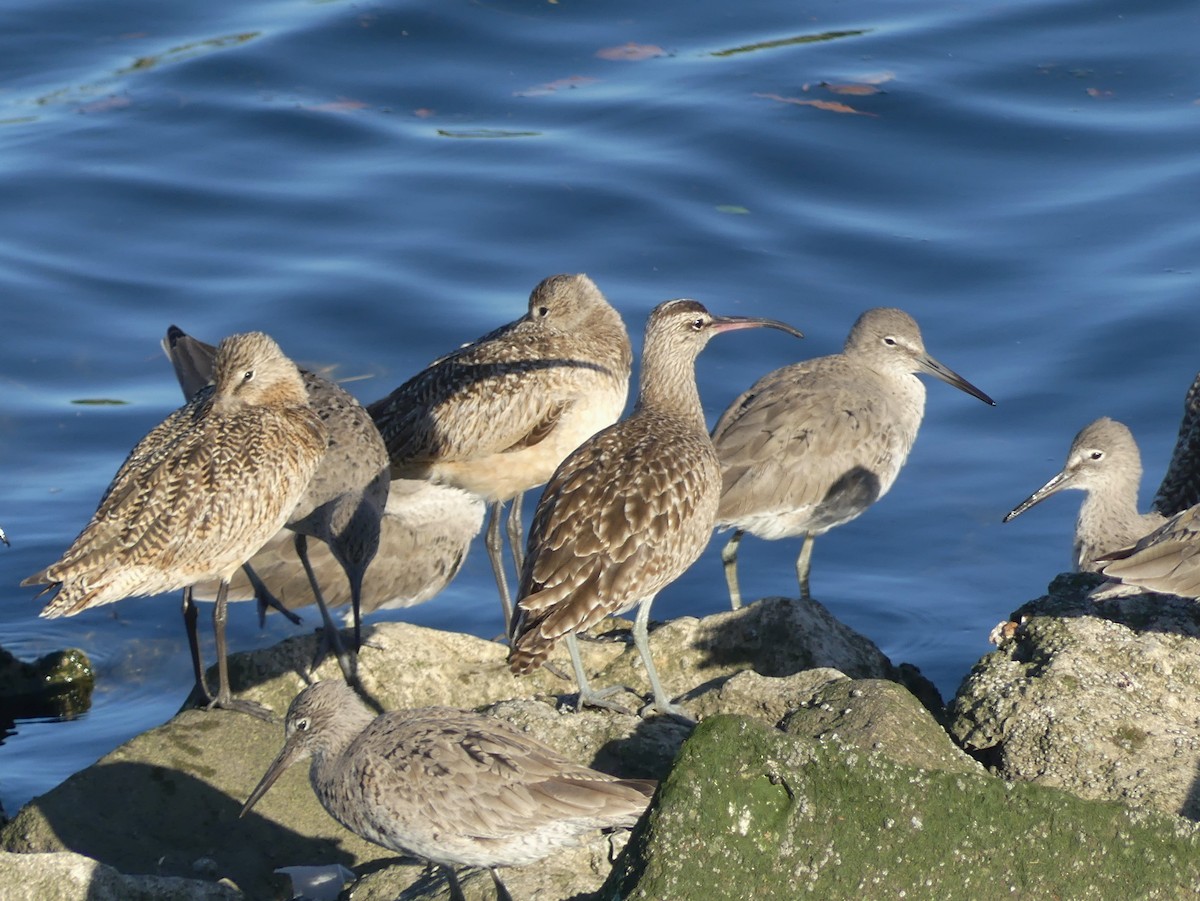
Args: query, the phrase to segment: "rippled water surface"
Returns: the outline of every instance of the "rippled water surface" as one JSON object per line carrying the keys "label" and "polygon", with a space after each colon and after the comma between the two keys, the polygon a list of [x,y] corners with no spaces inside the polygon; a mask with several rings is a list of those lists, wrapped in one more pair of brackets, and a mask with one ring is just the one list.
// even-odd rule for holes
{"label": "rippled water surface", "polygon": [[[668,296],[693,295],[716,311],[777,316],[808,333],[802,345],[778,333],[739,333],[712,343],[697,370],[710,420],[760,374],[798,358],[837,351],[854,317],[869,306],[899,305],[919,319],[930,351],[999,400],[995,410],[934,382],[920,439],[894,490],[865,516],[816,542],[812,591],[838,617],[873,638],[894,660],[914,662],[949,696],[986,645],[987,630],[1067,565],[1076,497],[1059,497],[1003,528],[1000,517],[1059,468],[1074,432],[1099,414],[1125,420],[1143,445],[1147,502],[1169,456],[1184,393],[1199,366],[1200,63],[1194,50],[1200,11],[1193,2],[697,2],[251,2],[235,4],[10,0],[0,11],[0,522],[13,544],[0,550],[0,643],[23,658],[74,645],[92,654],[99,673],[93,709],[72,723],[19,721],[0,749],[0,800],[9,812],[138,732],[170,717],[191,682],[176,596],[132,600],[63,620],[38,620],[42,602],[16,583],[58,556],[86,521],[127,450],[181,400],[158,342],[172,321],[202,338],[264,328],[299,362],[333,370],[362,401],[382,396],[436,356],[521,314],[531,286],[551,272],[588,271],[626,318],[637,346],[648,310]],[[494,636],[501,624],[486,554],[476,546],[458,580],[433,602],[388,616]],[[693,569],[658,598],[659,619],[725,608],[717,539]],[[745,541],[741,560],[746,595],[794,594],[794,543]],[[276,616],[260,631],[247,604],[230,612],[234,648],[267,645],[290,632]]]}

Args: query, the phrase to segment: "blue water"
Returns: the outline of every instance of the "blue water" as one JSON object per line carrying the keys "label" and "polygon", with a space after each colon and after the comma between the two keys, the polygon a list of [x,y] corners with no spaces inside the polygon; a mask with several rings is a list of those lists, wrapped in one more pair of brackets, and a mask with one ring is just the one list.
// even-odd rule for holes
{"label": "blue water", "polygon": [[[0,643],[24,658],[76,645],[94,657],[99,675],[92,711],[71,723],[22,722],[0,748],[0,800],[9,812],[178,708],[191,680],[176,597],[131,600],[65,620],[44,621],[21,579],[56,558],[84,524],[127,450],[182,399],[157,343],[170,322],[210,341],[239,330],[266,329],[301,363],[330,366],[364,402],[380,397],[436,356],[520,314],[531,286],[551,272],[588,271],[624,315],[638,347],[645,315],[661,299],[690,294],[719,312],[774,315],[807,331],[802,345],[775,332],[733,334],[711,344],[697,370],[710,420],[759,375],[794,359],[837,351],[855,315],[873,305],[901,305],[921,322],[930,351],[999,400],[995,410],[934,382],[920,439],[894,490],[864,517],[816,542],[812,590],[838,617],[871,637],[895,660],[916,663],[948,696],[987,646],[987,631],[1067,565],[1076,498],[1060,496],[1005,527],[1000,517],[1059,468],[1075,430],[1100,414],[1125,420],[1143,445],[1148,497],[1166,465],[1185,391],[1200,365],[1200,216],[1200,63],[1194,49],[1200,11],[1193,2],[742,2],[314,2],[178,3],[9,0],[0,11],[0,515],[13,547],[0,549]],[[460,578],[437,600],[391,617],[494,636],[500,617],[486,556],[475,547]],[[657,617],[710,613],[726,607],[716,539],[699,563],[655,603]],[[746,596],[794,592],[794,543],[745,541],[742,560]],[[264,645],[290,633],[279,621],[260,631],[248,606],[237,606],[230,619],[235,648]],[[78,399],[120,399],[121,405],[76,405]]]}

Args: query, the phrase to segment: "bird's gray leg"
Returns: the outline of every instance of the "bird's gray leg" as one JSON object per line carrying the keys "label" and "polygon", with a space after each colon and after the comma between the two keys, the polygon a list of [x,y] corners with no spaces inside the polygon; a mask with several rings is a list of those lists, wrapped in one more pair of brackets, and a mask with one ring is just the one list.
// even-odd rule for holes
{"label": "bird's gray leg", "polygon": [[576,709],[581,711],[584,706],[589,706],[606,709],[625,714],[631,714],[629,710],[613,702],[605,699],[611,695],[624,690],[623,686],[614,686],[600,690],[592,689],[586,676],[583,665],[577,639],[574,633],[567,633],[566,642],[574,670],[579,692]]}
{"label": "bird's gray leg", "polygon": [[512,498],[507,524],[508,536],[517,575],[519,581],[524,563],[524,539],[522,521],[522,513],[523,491]]}
{"label": "bird's gray leg", "polygon": [[192,596],[192,586],[187,586],[183,592],[183,605],[182,609],[193,667],[196,685],[205,704],[212,703],[213,697],[208,685],[202,662],[197,629],[198,612]]}
{"label": "bird's gray leg", "polygon": [[446,875],[447,880],[450,892],[450,901],[466,901],[462,888],[455,872],[451,867],[442,865],[442,868]]}
{"label": "bird's gray leg", "polygon": [[724,567],[724,572],[730,595],[731,607],[735,610],[741,608],[743,602],[741,597],[737,574],[737,556],[739,544],[744,534],[744,530],[736,529],[728,542],[721,551],[721,557]]}
{"label": "bird's gray leg", "polygon": [[271,608],[281,613],[295,625],[300,625],[302,621],[301,617],[288,609],[274,595],[249,563],[247,561],[242,568],[254,591],[259,617],[260,627],[265,625],[266,609]]}
{"label": "bird's gray leg", "polygon": [[809,588],[809,577],[814,539],[813,533],[806,533],[796,564],[796,569],[801,595],[801,599],[806,601],[811,599]]}
{"label": "bird's gray leg", "polygon": [[217,695],[209,702],[208,709],[217,708],[243,712],[271,722],[274,718],[269,709],[255,702],[233,699],[229,683],[225,630],[227,615],[227,602],[228,582],[221,579],[213,612],[213,622],[216,648],[219,682]]}
{"label": "bird's gray leg", "polygon": [[495,868],[488,868],[496,889],[497,895],[497,901],[513,901],[512,897],[506,887],[500,879]]}
{"label": "bird's gray leg", "polygon": [[[305,535],[297,532],[294,538],[296,552],[308,578],[324,623],[323,638],[334,651],[345,680],[349,685],[357,687],[357,676],[355,663],[347,653],[342,643],[340,633],[330,615],[318,582],[307,555],[307,540]],[[324,646],[322,646],[313,665],[315,669],[324,653]]]}
{"label": "bird's gray leg", "polygon": [[650,653],[648,638],[648,630],[649,612],[654,597],[644,599],[639,606],[633,629],[634,641],[645,666],[652,690],[653,695],[652,708],[659,713],[680,718],[690,723],[695,721],[678,705],[670,703],[660,681]]}
{"label": "bird's gray leg", "polygon": [[506,636],[510,633],[512,614],[512,602],[504,569],[503,550],[503,540],[500,529],[500,517],[502,502],[497,501],[492,504],[485,541],[502,604]]}

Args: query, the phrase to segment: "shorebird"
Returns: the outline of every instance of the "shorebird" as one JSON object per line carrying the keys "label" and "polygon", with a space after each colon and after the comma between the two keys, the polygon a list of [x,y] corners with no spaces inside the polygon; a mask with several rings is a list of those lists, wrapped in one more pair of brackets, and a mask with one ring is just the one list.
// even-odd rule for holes
{"label": "shorebird", "polygon": [[[398,479],[392,482],[380,528],[379,550],[362,583],[361,613],[364,617],[377,610],[415,606],[437,595],[459,572],[472,540],[481,529],[485,503],[477,496],[450,486],[419,480]],[[294,551],[288,532],[276,533],[248,563],[272,595],[289,611],[316,603],[310,583]],[[324,545],[315,543],[309,550],[309,561],[330,609],[351,602],[348,584],[338,577],[341,566]],[[230,582],[229,600],[250,600],[256,596],[253,585],[243,571]],[[218,587],[211,582],[195,587],[196,599],[210,599]]]}
{"label": "shorebird", "polygon": [[2,528],[0,528],[0,541],[6,546],[11,546],[8,539]]}
{"label": "shorebird", "polygon": [[[184,613],[198,689],[212,706],[265,715],[260,705],[232,699],[229,687],[224,634],[227,580],[288,519],[325,453],[328,433],[310,406],[298,370],[270,337],[258,332],[226,337],[216,352],[214,386],[199,393],[147,434],[134,448],[107,489],[94,516],[60,560],[21,582],[23,586],[43,584],[55,593],[41,613],[43,617],[67,616],[131,596],[147,596],[184,588]],[[220,684],[217,695],[210,694],[201,663],[191,585],[209,579],[221,580],[213,616]]]}
{"label": "shorebird", "polygon": [[1170,517],[1200,503],[1200,373],[1195,378],[1185,397],[1184,410],[1176,442],[1168,468],[1152,502],[1152,508],[1165,516]]}
{"label": "shorebird", "polygon": [[525,316],[438,360],[369,408],[388,448],[394,478],[422,478],[453,485],[485,498],[493,506],[485,539],[503,605],[506,630],[511,618],[511,601],[503,564],[500,510],[505,501],[513,499],[507,530],[518,573],[522,567],[520,507],[522,493],[545,482],[565,456],[592,434],[618,419],[626,401],[632,352],[623,320],[588,276],[581,274],[550,276],[533,289]]}
{"label": "shorebird", "polygon": [[1099,571],[1101,565],[1097,560],[1105,554],[1132,544],[1164,523],[1165,518],[1157,512],[1139,514],[1137,506],[1137,496],[1142,474],[1142,466],[1137,445],[1128,427],[1105,416],[1085,426],[1074,438],[1063,469],[1003,518],[1007,522],[1054,494],[1067,488],[1086,492],[1076,523],[1073,547],[1073,563],[1075,571]]}
{"label": "shorebird", "polygon": [[[1101,556],[1095,561],[1095,568],[1107,577],[1137,588],[1200,600],[1200,506],[1193,506],[1167,520],[1156,529],[1143,536],[1130,547],[1122,547]],[[1093,592],[1092,597],[1097,600],[1122,593],[1119,589],[1114,591],[1111,581]]]}
{"label": "shorebird", "polygon": [[245,816],[289,765],[311,756],[310,785],[325,810],[348,830],[387,849],[427,860],[445,870],[452,899],[465,899],[454,869],[461,866],[488,869],[500,899],[511,899],[495,868],[529,864],[575,843],[595,829],[633,826],[645,809],[656,785],[652,780],[620,779],[576,763],[499,719],[446,707],[430,707],[373,714],[344,682],[322,681],[305,688],[291,703],[285,722],[285,744],[245,803],[240,815]]}
{"label": "shorebird", "polygon": [[[355,398],[333,382],[307,370],[300,370],[310,406],[323,422],[329,437],[329,446],[309,484],[287,519],[286,527],[292,534],[296,556],[304,569],[323,620],[326,632],[347,680],[355,680],[355,661],[347,659],[337,627],[331,619],[318,581],[309,563],[307,540],[310,535],[325,543],[344,573],[352,605],[355,655],[361,644],[361,597],[364,577],[379,548],[381,519],[389,493],[389,462],[383,442],[368,413]],[[185,397],[191,397],[212,380],[215,348],[171,325],[161,345],[174,368]],[[284,610],[251,566],[246,573],[260,601]]]}
{"label": "shorebird", "polygon": [[993,406],[992,399],[927,353],[918,325],[904,310],[877,307],[863,313],[853,325],[841,353],[792,364],[769,373],[736,399],[721,416],[711,435],[721,463],[723,485],[716,526],[735,530],[721,554],[733,609],[742,604],[736,569],[738,545],[746,532],[768,540],[797,536],[805,538],[795,565],[802,598],[809,599],[809,574],[814,538],[857,517],[889,491],[912,449],[924,412],[925,388],[917,373],[930,374]]}
{"label": "shorebird", "polygon": [[662,303],[651,312],[646,328],[637,403],[631,416],[592,436],[561,463],[544,490],[531,526],[511,635],[510,669],[520,675],[540,667],[559,638],[566,638],[579,689],[579,705],[615,707],[603,699],[614,690],[592,691],[584,673],[575,635],[603,619],[638,607],[633,635],[652,688],[655,710],[684,716],[678,707],[669,703],[651,658],[648,642],[648,615],[656,593],[680,576],[701,554],[711,535],[720,491],[720,467],[707,430],[694,373],[695,358],[716,333],[767,325],[803,337],[789,325],[762,318],[713,316],[696,300],[681,299]]}

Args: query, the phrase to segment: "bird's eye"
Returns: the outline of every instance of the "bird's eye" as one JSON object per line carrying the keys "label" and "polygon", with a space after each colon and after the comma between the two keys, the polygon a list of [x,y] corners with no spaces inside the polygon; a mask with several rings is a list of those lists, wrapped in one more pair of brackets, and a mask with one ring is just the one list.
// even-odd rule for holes
{"label": "bird's eye", "polygon": [[705,324],[705,319],[697,317],[690,324],[691,328],[696,331],[700,331],[704,328]]}
{"label": "bird's eye", "polygon": [[894,338],[886,335],[883,339],[883,343],[888,346],[895,346],[897,343]]}
{"label": "bird's eye", "polygon": [[252,381],[255,376],[255,370],[251,369],[247,369],[243,374],[243,382],[248,382]]}
{"label": "bird's eye", "polygon": [[311,722],[309,718],[305,717],[295,721],[295,728],[299,731],[307,731],[310,727]]}
{"label": "bird's eye", "polygon": [[1091,459],[1096,461],[1101,460],[1104,456],[1104,451],[1096,450],[1091,453]]}
{"label": "bird's eye", "polygon": [[549,312],[549,307],[543,306],[538,309],[538,315],[543,318],[547,316]]}

